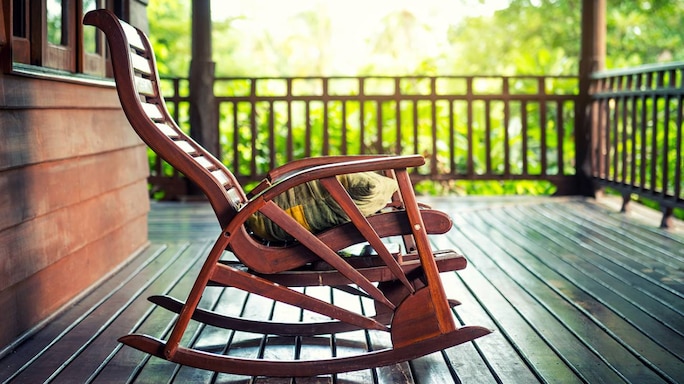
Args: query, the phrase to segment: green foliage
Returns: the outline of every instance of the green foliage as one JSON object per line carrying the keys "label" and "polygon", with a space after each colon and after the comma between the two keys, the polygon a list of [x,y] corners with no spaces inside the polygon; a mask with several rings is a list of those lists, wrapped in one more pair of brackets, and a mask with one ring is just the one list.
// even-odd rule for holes
{"label": "green foliage", "polygon": [[154,49],[159,72],[165,76],[183,77],[188,75],[191,52],[191,34],[190,5],[189,1],[151,1],[147,9],[150,32],[150,39]]}
{"label": "green foliage", "polygon": [[480,181],[452,180],[443,182],[425,181],[420,182],[415,185],[415,190],[417,194],[424,195],[438,196],[443,195],[550,195],[554,193],[556,189],[554,185],[547,181],[508,181],[500,180]]}
{"label": "green foliage", "polygon": [[563,1],[543,0],[538,1],[520,0],[512,0],[507,8],[497,11],[490,17],[486,16],[466,18],[462,23],[452,26],[448,33],[452,49],[445,53],[445,61],[451,63],[451,70],[457,69],[459,74],[488,74],[511,75],[531,74],[558,75],[577,74],[580,42],[580,16],[581,0],[567,0]]}
{"label": "green foliage", "polygon": [[[384,15],[379,15],[375,30],[366,32],[368,59],[355,74],[410,75],[478,74],[517,75],[523,74],[570,75],[577,74],[581,35],[581,0],[511,0],[508,6],[490,14],[460,18],[455,15],[445,37],[446,44],[437,53],[426,50],[424,46],[430,36],[440,37],[427,16],[411,12],[408,8],[388,7]],[[237,15],[213,22],[214,60],[218,63],[217,76],[252,75],[275,76],[330,75],[336,66],[332,61],[334,41],[332,22],[336,16],[320,1],[313,6],[291,17],[283,17],[281,26],[263,26],[262,30],[244,30],[235,26],[246,17]],[[684,59],[684,30],[680,26],[684,10],[684,2],[668,0],[607,1],[607,68],[613,68]],[[151,34],[162,74],[185,77],[188,69],[190,53],[190,0],[168,2],[159,0],[149,2],[148,9]],[[479,0],[462,0],[460,6],[465,8],[480,4]],[[288,26],[286,34],[278,34],[282,26]],[[358,52],[366,52],[360,46]]]}
{"label": "green foliage", "polygon": [[[449,39],[453,48],[445,54],[444,60],[460,73],[469,74],[535,74],[556,75],[577,73],[581,36],[581,0],[512,0],[507,8],[497,11],[490,17],[471,17],[452,27],[449,32]],[[633,1],[607,1],[606,68],[621,68],[650,63],[684,60],[684,31],[681,27],[681,20],[684,15],[684,2],[667,0],[637,0]]]}
{"label": "green foliage", "polygon": [[[272,156],[277,166],[288,161],[285,154],[291,149],[294,158],[326,154],[385,153],[420,153],[437,160],[441,172],[456,174],[468,172],[468,144],[475,148],[472,164],[476,173],[501,173],[507,165],[513,173],[540,173],[545,159],[548,173],[574,174],[574,108],[568,104],[529,102],[510,102],[508,125],[504,123],[504,103],[477,101],[472,106],[474,135],[471,143],[467,142],[466,102],[438,102],[434,108],[430,102],[402,103],[398,108],[393,102],[362,102],[330,103],[325,108],[321,102],[295,103],[290,113],[282,102],[271,103],[241,103],[235,107],[225,103],[220,105],[220,130],[224,159],[239,174],[263,173],[271,167]],[[578,71],[581,30],[581,0],[511,0],[509,6],[490,14],[454,19],[439,53],[427,52],[421,44],[421,37],[434,31],[429,22],[406,9],[387,11],[367,38],[369,60],[358,69],[357,75],[556,75],[575,75]],[[318,2],[316,7],[282,20],[290,27],[288,35],[278,35],[273,27],[249,34],[236,27],[243,15],[213,22],[214,58],[217,76],[297,76],[330,74],[334,69],[332,59],[332,15]],[[684,31],[679,25],[684,11],[684,2],[659,0],[607,2],[607,68],[670,60],[684,60]],[[190,1],[151,1],[148,7],[150,30],[161,74],[184,78],[188,73],[190,53]],[[553,193],[551,184],[534,182],[436,182],[419,184],[420,192],[436,194],[455,193],[501,194],[506,193]],[[218,82],[214,86],[216,95],[250,95],[249,80]],[[574,79],[558,79],[541,85],[548,94],[576,94],[578,85]],[[511,94],[536,94],[539,86],[535,78],[512,80],[508,87]],[[402,80],[400,87],[403,94],[427,94],[430,85],[425,78]],[[465,80],[440,78],[439,93],[465,94]],[[473,85],[477,94],[501,94],[501,80],[482,79]],[[275,80],[257,91],[261,95],[284,95],[284,85]],[[387,93],[395,85],[379,80],[367,92]],[[302,92],[320,91],[320,83],[301,81]],[[528,149],[523,153],[522,118],[527,122]],[[435,149],[432,146],[432,114],[437,118]],[[340,93],[358,94],[353,82]],[[549,147],[544,159],[540,152],[543,139]],[[507,164],[504,151],[506,136],[510,147]],[[181,126],[187,119],[187,111],[180,114]],[[462,4],[481,3],[477,0],[462,0]],[[324,114],[327,118],[329,130],[323,129]],[[427,174],[430,164],[416,172]],[[667,146],[672,147],[676,139],[670,136]],[[487,170],[487,157],[491,158],[491,169]],[[657,137],[659,147],[665,137]],[[187,83],[180,88],[187,93]],[[251,129],[252,118],[257,124]]]}
{"label": "green foliage", "polygon": [[653,63],[684,60],[684,31],[681,26],[681,21],[684,14],[684,2],[668,0],[636,0],[609,2],[607,8],[607,68],[621,68]]}

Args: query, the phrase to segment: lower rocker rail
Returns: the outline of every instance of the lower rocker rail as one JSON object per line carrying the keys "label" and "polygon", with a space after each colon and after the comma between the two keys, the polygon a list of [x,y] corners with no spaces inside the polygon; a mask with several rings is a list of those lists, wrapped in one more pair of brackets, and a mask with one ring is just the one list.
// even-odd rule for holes
{"label": "lower rocker rail", "polygon": [[476,339],[491,332],[488,328],[477,326],[464,326],[454,331],[398,348],[391,348],[359,354],[359,355],[317,360],[272,360],[241,358],[201,351],[191,348],[179,347],[173,356],[168,358],[164,355],[165,342],[147,335],[135,334],[125,336],[119,339],[120,342],[147,353],[179,364],[212,371],[252,376],[293,377],[302,377],[362,370],[403,362]]}
{"label": "lower rocker rail", "polygon": [[[229,329],[257,333],[268,334],[282,336],[309,336],[346,332],[362,329],[355,325],[339,321],[324,321],[308,323],[284,323],[272,322],[261,320],[253,320],[228,316],[213,311],[197,308],[193,313],[192,319],[206,324],[225,329]],[[177,314],[181,312],[184,303],[172,297],[163,295],[155,295],[148,298],[149,301],[166,309]],[[389,324],[392,318],[393,312],[388,312],[372,317],[382,324]],[[460,304],[460,302],[449,299],[449,306],[452,308]]]}

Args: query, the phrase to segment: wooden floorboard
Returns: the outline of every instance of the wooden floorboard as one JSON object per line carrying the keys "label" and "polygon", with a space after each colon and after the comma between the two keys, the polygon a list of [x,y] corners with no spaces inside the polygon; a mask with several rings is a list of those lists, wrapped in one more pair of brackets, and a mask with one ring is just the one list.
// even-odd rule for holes
{"label": "wooden floorboard", "polygon": [[[509,280],[511,285],[505,292],[519,290],[520,293],[515,305],[524,317],[544,325],[544,329],[538,325],[538,332],[542,333],[546,341],[575,367],[588,366],[594,368],[589,371],[578,370],[578,374],[583,376],[590,382],[616,382],[620,379],[612,366],[623,365],[624,369],[616,368],[628,376],[635,374],[624,370],[640,366],[633,361],[634,357],[628,353],[609,335],[574,303],[587,301],[591,299],[571,281],[568,275],[559,270],[557,266],[542,262],[548,260],[558,260],[560,255],[538,248],[536,244],[530,244],[525,238],[522,245],[514,241],[522,238],[511,236],[510,227],[516,223],[495,223],[495,227],[503,229],[498,233],[489,233],[488,239],[496,244],[496,250],[490,249],[489,253],[500,270],[487,275],[497,281]],[[470,220],[469,224],[482,232],[496,219],[487,212],[480,218],[484,221]],[[509,300],[515,299],[509,294]],[[480,238],[480,243],[486,239]],[[603,362],[604,357],[609,361]]]}
{"label": "wooden floorboard", "polygon": [[[454,311],[458,323],[486,326],[496,331],[482,338],[402,364],[335,375],[305,378],[244,377],[179,366],[119,344],[116,338],[135,331],[166,339],[176,316],[146,301],[149,295],[167,294],[184,300],[212,243],[221,232],[209,206],[201,203],[152,203],[149,224],[151,245],[113,275],[0,358],[0,383],[161,383],[457,383],[684,383],[684,232],[680,230],[662,230],[648,214],[619,214],[610,200],[605,204],[580,198],[543,198],[533,197],[463,198],[452,197],[426,199],[433,207],[450,213],[455,226],[448,234],[432,238],[435,248],[459,249],[470,261],[466,270],[441,274],[448,296],[462,302]],[[387,333],[358,331],[319,337],[274,337],[220,329],[192,321],[182,343],[204,350],[236,356],[281,359],[310,359],[357,354],[390,346]],[[208,288],[199,305],[219,312],[282,322],[321,319],[319,315],[231,288]],[[306,293],[354,311],[373,313],[373,302],[336,289],[318,287],[305,289]]]}

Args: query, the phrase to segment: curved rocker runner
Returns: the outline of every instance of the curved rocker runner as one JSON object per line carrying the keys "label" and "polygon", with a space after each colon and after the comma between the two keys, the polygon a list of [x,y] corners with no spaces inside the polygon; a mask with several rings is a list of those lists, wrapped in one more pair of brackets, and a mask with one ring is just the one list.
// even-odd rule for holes
{"label": "curved rocker runner", "polygon": [[[154,55],[147,37],[139,30],[120,20],[108,10],[94,10],[85,15],[84,23],[98,27],[106,34],[119,99],[130,124],[143,141],[158,155],[199,186],[212,206],[222,230],[206,259],[185,302],[166,296],[152,296],[151,301],[179,315],[166,341],[147,335],[133,334],[122,337],[121,342],[145,352],[176,363],[209,370],[259,376],[308,376],[365,369],[402,362],[472,340],[492,332],[481,326],[456,326],[452,309],[459,302],[448,300],[439,273],[466,268],[466,258],[452,250],[432,251],[427,235],[447,233],[452,224],[448,215],[417,203],[407,169],[424,165],[423,156],[388,156],[382,155],[330,156],[297,160],[272,170],[251,192],[245,192],[230,170],[180,129],[170,116],[161,93]],[[390,332],[391,347],[352,356],[314,360],[275,360],[238,358],[182,347],[180,343],[191,319],[225,328],[274,335],[303,336],[362,330]],[[306,323],[283,323],[237,318],[198,307],[202,293],[211,285],[241,290],[329,317],[329,321]],[[375,302],[375,314],[367,315],[348,310],[293,289],[319,285],[330,286]],[[312,214],[282,197],[297,196],[302,187],[331,202],[325,218],[334,222],[330,228],[310,228]],[[342,255],[350,246],[366,244],[364,255],[349,257]],[[221,260],[225,252],[232,252],[238,262]],[[388,243],[396,239],[402,240],[397,250]],[[371,195],[356,196],[359,189]]]}

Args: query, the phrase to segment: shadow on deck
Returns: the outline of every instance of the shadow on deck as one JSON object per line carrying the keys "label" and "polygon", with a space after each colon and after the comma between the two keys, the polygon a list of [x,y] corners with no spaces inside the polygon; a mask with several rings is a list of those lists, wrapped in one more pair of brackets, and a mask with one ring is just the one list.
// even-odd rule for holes
{"label": "shadow on deck", "polygon": [[[499,198],[441,198],[425,199],[434,207],[451,213],[455,226],[448,235],[434,238],[436,248],[459,248],[471,263],[463,272],[442,274],[448,296],[462,301],[455,314],[461,323],[488,326],[497,331],[476,341],[395,366],[317,378],[299,379],[295,382],[380,383],[475,383],[498,382],[525,383],[623,382],[652,383],[684,381],[684,232],[658,229],[659,215],[618,214],[616,208],[579,198],[553,198],[507,197]],[[45,327],[0,359],[0,381],[16,383],[59,382],[72,383],[247,382],[290,383],[293,379],[255,378],[220,374],[178,366],[117,344],[117,337],[135,331],[164,338],[175,316],[145,301],[146,296],[167,293],[183,299],[219,229],[208,204],[153,203],[150,218],[150,245],[114,275],[49,322]],[[360,331],[319,338],[261,338],[257,345],[243,342],[255,336],[194,324],[194,336],[184,342],[241,356],[260,353],[272,358],[354,354],[388,343],[386,335]],[[201,306],[277,320],[314,316],[275,305],[269,300],[228,289],[212,288],[204,297]],[[339,301],[349,299],[344,292],[319,287],[310,293]],[[357,299],[349,303],[362,311],[369,303]]]}

